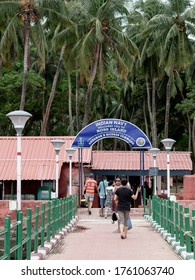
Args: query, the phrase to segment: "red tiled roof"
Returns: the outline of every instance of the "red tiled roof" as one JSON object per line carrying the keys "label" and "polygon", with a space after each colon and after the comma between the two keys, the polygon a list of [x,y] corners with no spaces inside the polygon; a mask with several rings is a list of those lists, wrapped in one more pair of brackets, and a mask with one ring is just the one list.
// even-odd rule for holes
{"label": "red tiled roof", "polygon": [[[50,141],[54,139],[60,139],[65,141],[65,142],[60,151],[59,156],[59,173],[63,163],[69,162],[69,159],[65,149],[70,148],[74,137],[62,136],[64,137],[22,137],[22,180],[55,180],[55,164],[56,156],[54,148]],[[83,150],[82,154],[83,164],[90,164],[92,160],[92,169],[97,170],[140,170],[140,151],[92,151],[88,148]],[[16,180],[16,150],[17,144],[16,137],[0,137],[0,180]],[[190,156],[190,152],[170,152],[170,168],[173,170],[192,170],[192,162]],[[157,156],[156,164],[159,170],[166,170],[166,152],[161,151]],[[144,169],[148,169],[153,166],[153,159],[151,153],[148,151],[144,151]],[[73,156],[73,163],[78,163],[78,153],[77,149]]]}
{"label": "red tiled roof", "polygon": [[[97,170],[140,170],[140,151],[93,151],[92,154],[93,154],[92,169]],[[172,151],[170,154],[170,168],[173,170],[192,170],[192,162],[190,156],[190,152],[178,152]],[[156,161],[156,165],[159,170],[166,170],[166,151],[160,151],[157,156]],[[151,167],[153,167],[153,158],[150,151],[144,151],[144,169],[147,170]]]}
{"label": "red tiled roof", "polygon": [[[60,151],[59,156],[59,173],[63,162],[69,162],[69,158],[65,149],[70,148],[74,137],[69,137],[65,136],[63,137],[22,137],[22,180],[55,180],[55,172],[56,156],[54,148],[50,141],[56,139],[60,139],[65,141]],[[0,137],[0,180],[16,180],[16,168],[17,142],[16,137]],[[91,159],[91,149],[83,149],[83,153],[82,155],[84,163],[90,163]],[[73,156],[72,162],[78,163],[78,151],[76,150]]]}

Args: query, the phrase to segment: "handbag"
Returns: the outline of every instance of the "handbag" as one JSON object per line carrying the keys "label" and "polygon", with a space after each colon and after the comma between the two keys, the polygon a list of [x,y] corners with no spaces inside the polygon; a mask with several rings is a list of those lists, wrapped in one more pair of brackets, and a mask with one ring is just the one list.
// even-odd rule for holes
{"label": "handbag", "polygon": [[116,213],[117,212],[113,212],[112,215],[112,221],[113,223],[118,220]]}

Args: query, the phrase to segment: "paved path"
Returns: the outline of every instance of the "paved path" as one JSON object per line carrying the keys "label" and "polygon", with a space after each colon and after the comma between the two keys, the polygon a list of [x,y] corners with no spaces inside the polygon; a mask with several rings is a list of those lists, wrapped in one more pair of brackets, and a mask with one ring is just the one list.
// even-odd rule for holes
{"label": "paved path", "polygon": [[180,260],[178,254],[174,252],[170,245],[155,231],[153,229],[148,221],[142,216],[132,216],[132,220],[133,228],[128,233],[127,239],[123,240],[120,238],[120,234],[116,232],[117,228],[117,224],[112,224],[110,218],[107,219],[99,217],[98,209],[92,209],[92,215],[88,215],[86,208],[80,208],[78,211],[79,220],[77,224],[77,230],[65,236],[61,244],[51,252],[47,258],[47,260]]}

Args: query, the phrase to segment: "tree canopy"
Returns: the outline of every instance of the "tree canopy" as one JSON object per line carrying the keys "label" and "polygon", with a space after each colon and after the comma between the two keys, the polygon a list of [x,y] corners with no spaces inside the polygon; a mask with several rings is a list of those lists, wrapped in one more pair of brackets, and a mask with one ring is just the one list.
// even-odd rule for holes
{"label": "tree canopy", "polygon": [[[161,147],[162,138],[169,137],[176,140],[175,147],[181,150],[188,150],[194,152],[194,132],[193,128],[195,115],[194,101],[195,75],[195,7],[189,0],[141,0],[133,1],[103,0],[74,0],[70,1],[56,0],[22,0],[6,1],[0,0],[0,96],[2,105],[0,109],[0,127],[1,135],[13,135],[14,131],[6,117],[7,113],[13,110],[21,109],[29,112],[33,115],[24,131],[25,135],[75,135],[87,124],[98,119],[111,117],[124,119],[135,124],[145,132],[151,141],[154,147]],[[120,142],[105,141],[97,147],[106,149],[117,148],[130,149]]]}

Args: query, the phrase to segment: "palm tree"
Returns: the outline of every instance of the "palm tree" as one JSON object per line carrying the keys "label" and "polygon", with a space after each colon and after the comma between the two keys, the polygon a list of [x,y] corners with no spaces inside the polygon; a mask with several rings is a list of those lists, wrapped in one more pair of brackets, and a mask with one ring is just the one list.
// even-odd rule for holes
{"label": "palm tree", "polygon": [[64,8],[61,14],[64,16],[64,20],[59,23],[54,33],[54,37],[52,39],[52,49],[55,49],[57,52],[60,48],[60,57],[58,61],[55,74],[46,109],[41,129],[40,135],[46,135],[46,131],[50,113],[52,104],[55,96],[55,92],[57,84],[62,68],[66,71],[68,79],[69,96],[68,97],[69,103],[68,108],[69,106],[69,126],[70,134],[72,135],[74,134],[72,110],[72,95],[71,76],[71,72],[74,67],[76,63],[75,58],[73,54],[71,56],[71,51],[76,43],[77,38],[76,25],[74,22],[75,18],[72,9],[76,15],[76,10],[72,8],[72,4],[74,8],[75,6],[71,3],[64,3]]}
{"label": "palm tree", "polygon": [[100,85],[103,86],[104,78],[103,80],[105,68],[109,63],[110,54],[114,59],[117,66],[118,73],[125,78],[127,78],[127,74],[130,68],[132,58],[132,54],[135,54],[137,50],[135,45],[125,34],[123,28],[122,20],[128,13],[128,12],[125,6],[125,1],[111,0],[80,0],[82,16],[82,20],[78,28],[79,39],[74,51],[77,55],[80,72],[85,78],[87,82],[87,90],[85,96],[85,109],[82,127],[86,126],[89,121],[90,113],[91,95],[95,78],[97,77],[97,73],[99,72]]}
{"label": "palm tree", "polygon": [[[146,92],[146,97],[143,97],[143,112],[147,110],[150,122],[152,144],[154,147],[158,147],[157,130],[157,121],[156,116],[157,112],[156,101],[157,93],[158,79],[162,70],[159,66],[159,46],[155,45],[153,48],[154,40],[154,34],[150,30],[148,26],[149,21],[157,14],[161,13],[164,9],[164,5],[161,1],[151,0],[145,1],[141,0],[136,2],[131,13],[130,14],[128,32],[139,48],[140,52],[140,60],[138,60],[137,65],[138,71],[137,75],[140,75],[140,73],[145,76]],[[147,115],[145,112],[145,123],[147,129]],[[145,108],[145,104],[147,104],[147,108]]]}
{"label": "palm tree", "polygon": [[192,40],[188,34],[195,35],[194,23],[195,17],[195,6],[191,7],[189,0],[170,0],[165,3],[165,11],[162,13],[155,16],[150,20],[148,25],[150,29],[154,36],[154,41],[152,47],[160,46],[159,50],[161,58],[159,63],[161,67],[164,67],[168,80],[166,90],[166,106],[165,117],[164,138],[168,137],[169,131],[169,116],[170,102],[171,96],[175,97],[174,96],[177,92],[177,90],[182,91],[182,83],[179,77],[179,73],[186,70],[189,65],[193,52],[192,44]]}
{"label": "palm tree", "polygon": [[51,108],[54,98],[57,84],[61,68],[62,62],[63,64],[63,59],[65,50],[65,46],[62,46],[60,54],[60,57],[57,66],[53,81],[51,90],[50,95],[48,100],[46,109],[45,114],[43,118],[43,121],[41,129],[40,136],[42,136],[46,135],[46,130],[48,121]]}
{"label": "palm tree", "polygon": [[[39,45],[38,50],[42,50],[44,52],[40,55],[44,56],[45,49],[45,45],[44,34],[42,27],[43,20],[48,19],[51,15],[55,13],[55,17],[60,16],[61,6],[64,0],[43,0],[45,1],[37,0],[39,1],[31,0],[9,0],[5,1],[1,0],[0,3],[0,16],[3,16],[9,18],[9,23],[2,36],[0,47],[3,58],[8,52],[11,47],[14,48],[15,55],[20,55],[21,48],[23,47],[23,76],[22,91],[20,105],[20,110],[23,110],[25,105],[26,90],[27,84],[27,78],[29,67],[30,55],[30,38],[32,39],[31,41],[37,45]],[[33,38],[32,31],[40,36],[34,36]],[[36,37],[37,40],[33,42]]]}

